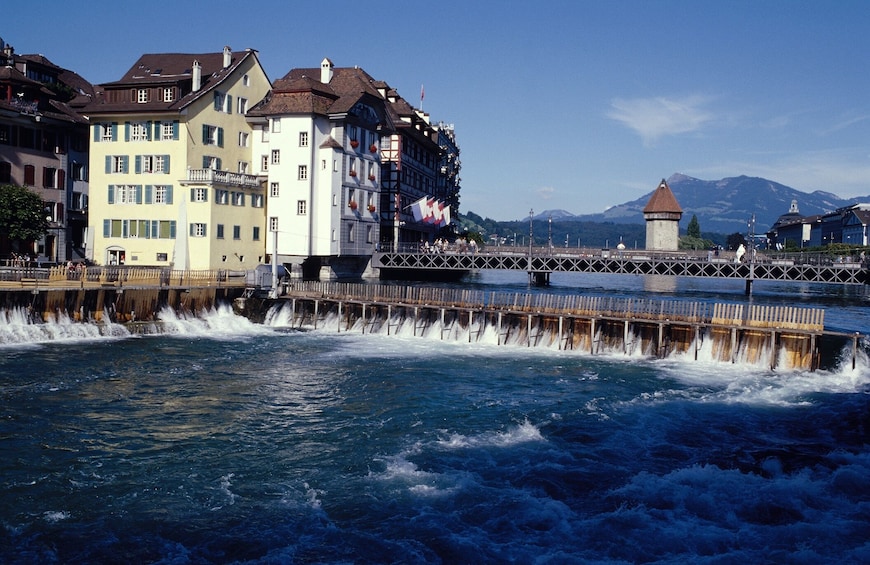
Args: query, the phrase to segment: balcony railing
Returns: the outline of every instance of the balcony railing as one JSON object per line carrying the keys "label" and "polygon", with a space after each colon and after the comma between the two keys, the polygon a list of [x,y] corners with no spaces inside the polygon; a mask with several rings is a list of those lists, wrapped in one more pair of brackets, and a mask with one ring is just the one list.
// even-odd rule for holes
{"label": "balcony railing", "polygon": [[208,169],[188,169],[187,181],[190,182],[216,184],[231,186],[251,188],[260,188],[260,182],[257,176],[253,175]]}

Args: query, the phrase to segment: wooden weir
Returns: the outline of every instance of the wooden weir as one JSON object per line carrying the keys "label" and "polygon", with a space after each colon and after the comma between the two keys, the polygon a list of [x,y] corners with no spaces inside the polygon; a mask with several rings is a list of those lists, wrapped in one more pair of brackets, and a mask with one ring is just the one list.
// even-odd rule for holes
{"label": "wooden weir", "polygon": [[[487,330],[495,332],[497,345],[511,343],[532,346],[557,346],[559,350],[577,350],[594,354],[604,351],[618,351],[661,357],[673,354],[692,355],[695,360],[704,342],[709,340],[713,359],[734,363],[739,361],[776,367],[816,370],[819,366],[819,338],[824,335],[853,336],[825,331],[822,309],[605,297],[570,295],[516,293],[411,286],[296,281],[289,283],[283,302],[291,304],[293,325],[316,325],[330,315],[338,317],[337,331],[349,331],[361,326],[363,333],[384,331],[389,335],[398,332],[401,326],[410,324],[412,336],[424,336],[436,323],[440,328],[440,339],[455,339],[461,335],[470,342],[480,340]],[[854,334],[856,351],[859,334]]]}

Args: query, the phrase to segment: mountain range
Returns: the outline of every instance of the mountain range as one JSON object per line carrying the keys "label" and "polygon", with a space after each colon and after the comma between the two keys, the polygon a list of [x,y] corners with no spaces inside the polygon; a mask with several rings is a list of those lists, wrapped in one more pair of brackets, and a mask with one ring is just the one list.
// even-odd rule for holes
{"label": "mountain range", "polygon": [[[693,215],[697,216],[702,231],[724,234],[737,232],[746,234],[751,217],[755,215],[755,233],[762,233],[768,230],[779,216],[788,212],[793,200],[797,202],[799,212],[805,216],[827,213],[852,204],[870,202],[870,195],[846,199],[826,191],[803,192],[773,181],[757,177],[741,176],[708,181],[676,173],[666,180],[683,212],[683,217],[680,223],[683,230]],[[651,191],[638,199],[611,207],[599,214],[574,215],[564,210],[547,210],[535,216],[535,220],[548,220],[591,222],[609,222],[623,224],[644,224],[644,219],[642,211],[652,195]]]}

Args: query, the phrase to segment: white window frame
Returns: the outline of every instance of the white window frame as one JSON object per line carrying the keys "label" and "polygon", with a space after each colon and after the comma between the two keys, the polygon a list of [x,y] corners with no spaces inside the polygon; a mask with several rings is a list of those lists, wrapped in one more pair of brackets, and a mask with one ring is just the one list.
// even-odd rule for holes
{"label": "white window frame", "polygon": [[269,228],[270,232],[277,232],[278,230],[279,225],[278,221],[278,217],[274,216],[273,216],[269,218]]}
{"label": "white window frame", "polygon": [[193,233],[193,237],[205,237],[206,227],[206,223],[194,223],[193,226],[194,226]]}
{"label": "white window frame", "polygon": [[165,172],[164,155],[142,155],[142,172],[152,174],[162,174]]}
{"label": "white window frame", "polygon": [[272,182],[270,185],[270,198],[275,198],[279,197],[280,193],[280,187],[278,182]]}
{"label": "white window frame", "polygon": [[308,180],[308,169],[307,165],[299,165],[298,170],[298,180],[302,180],[303,181]]}
{"label": "white window frame", "polygon": [[111,142],[113,139],[113,127],[114,127],[112,123],[101,123],[101,131],[100,140],[103,142]]}
{"label": "white window frame", "polygon": [[298,215],[302,216],[307,215],[307,201],[305,200],[298,200],[297,203],[297,215]]}
{"label": "white window frame", "polygon": [[207,195],[208,189],[204,187],[198,187],[194,189],[194,197],[193,202],[207,202]]}
{"label": "white window frame", "polygon": [[239,161],[238,164],[238,172],[242,174],[248,174],[249,164],[248,162],[244,161]]}
{"label": "white window frame", "polygon": [[173,140],[173,122],[169,121],[170,122],[161,122],[161,129],[160,127],[161,135],[161,140]]}
{"label": "white window frame", "polygon": [[271,132],[274,133],[280,133],[281,131],[281,119],[279,118],[272,118],[271,121]]}
{"label": "white window frame", "polygon": [[174,88],[172,87],[164,87],[163,90],[163,101],[166,102],[170,102],[174,101]]}
{"label": "white window frame", "polygon": [[154,204],[167,204],[167,193],[168,185],[154,185]]}
{"label": "white window frame", "polygon": [[237,113],[241,114],[245,114],[247,112],[248,98],[238,97],[237,100]]}
{"label": "white window frame", "polygon": [[261,171],[264,172],[268,172],[269,168],[269,155],[262,155],[261,158]]}
{"label": "white window frame", "polygon": [[278,149],[273,149],[271,152],[271,164],[275,165],[279,165],[280,163],[280,150]]}
{"label": "white window frame", "polygon": [[147,128],[147,124],[143,122],[131,122],[130,125],[130,141],[135,142],[148,141]]}
{"label": "white window frame", "polygon": [[304,131],[300,131],[302,132],[299,132],[299,147],[308,147],[309,141],[308,136],[308,132]]}
{"label": "white window frame", "polygon": [[148,89],[144,88],[141,88],[137,90],[137,103],[147,103],[148,101]]}
{"label": "white window frame", "polygon": [[114,155],[116,156],[112,156],[111,165],[111,173],[118,174],[124,172],[124,160],[125,162],[124,156]]}
{"label": "white window frame", "polygon": [[248,147],[249,143],[249,134],[246,132],[239,132],[239,147]]}

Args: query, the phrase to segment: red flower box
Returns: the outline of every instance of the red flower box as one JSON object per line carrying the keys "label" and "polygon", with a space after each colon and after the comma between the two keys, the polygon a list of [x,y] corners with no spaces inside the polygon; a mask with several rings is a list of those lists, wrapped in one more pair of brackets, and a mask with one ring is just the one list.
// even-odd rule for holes
{"label": "red flower box", "polygon": [[351,208],[351,210],[356,210],[358,207],[358,205],[356,201],[351,200],[348,204],[349,208]]}
{"label": "red flower box", "polygon": [[355,177],[357,176],[357,172],[355,170],[351,170],[349,173],[349,174],[351,177]]}
{"label": "red flower box", "polygon": [[372,144],[369,149],[370,152],[373,153],[377,153],[378,148],[377,147],[375,144]]}
{"label": "red flower box", "polygon": [[355,140],[351,140],[350,143],[351,147],[355,149],[359,146],[359,141]]}

